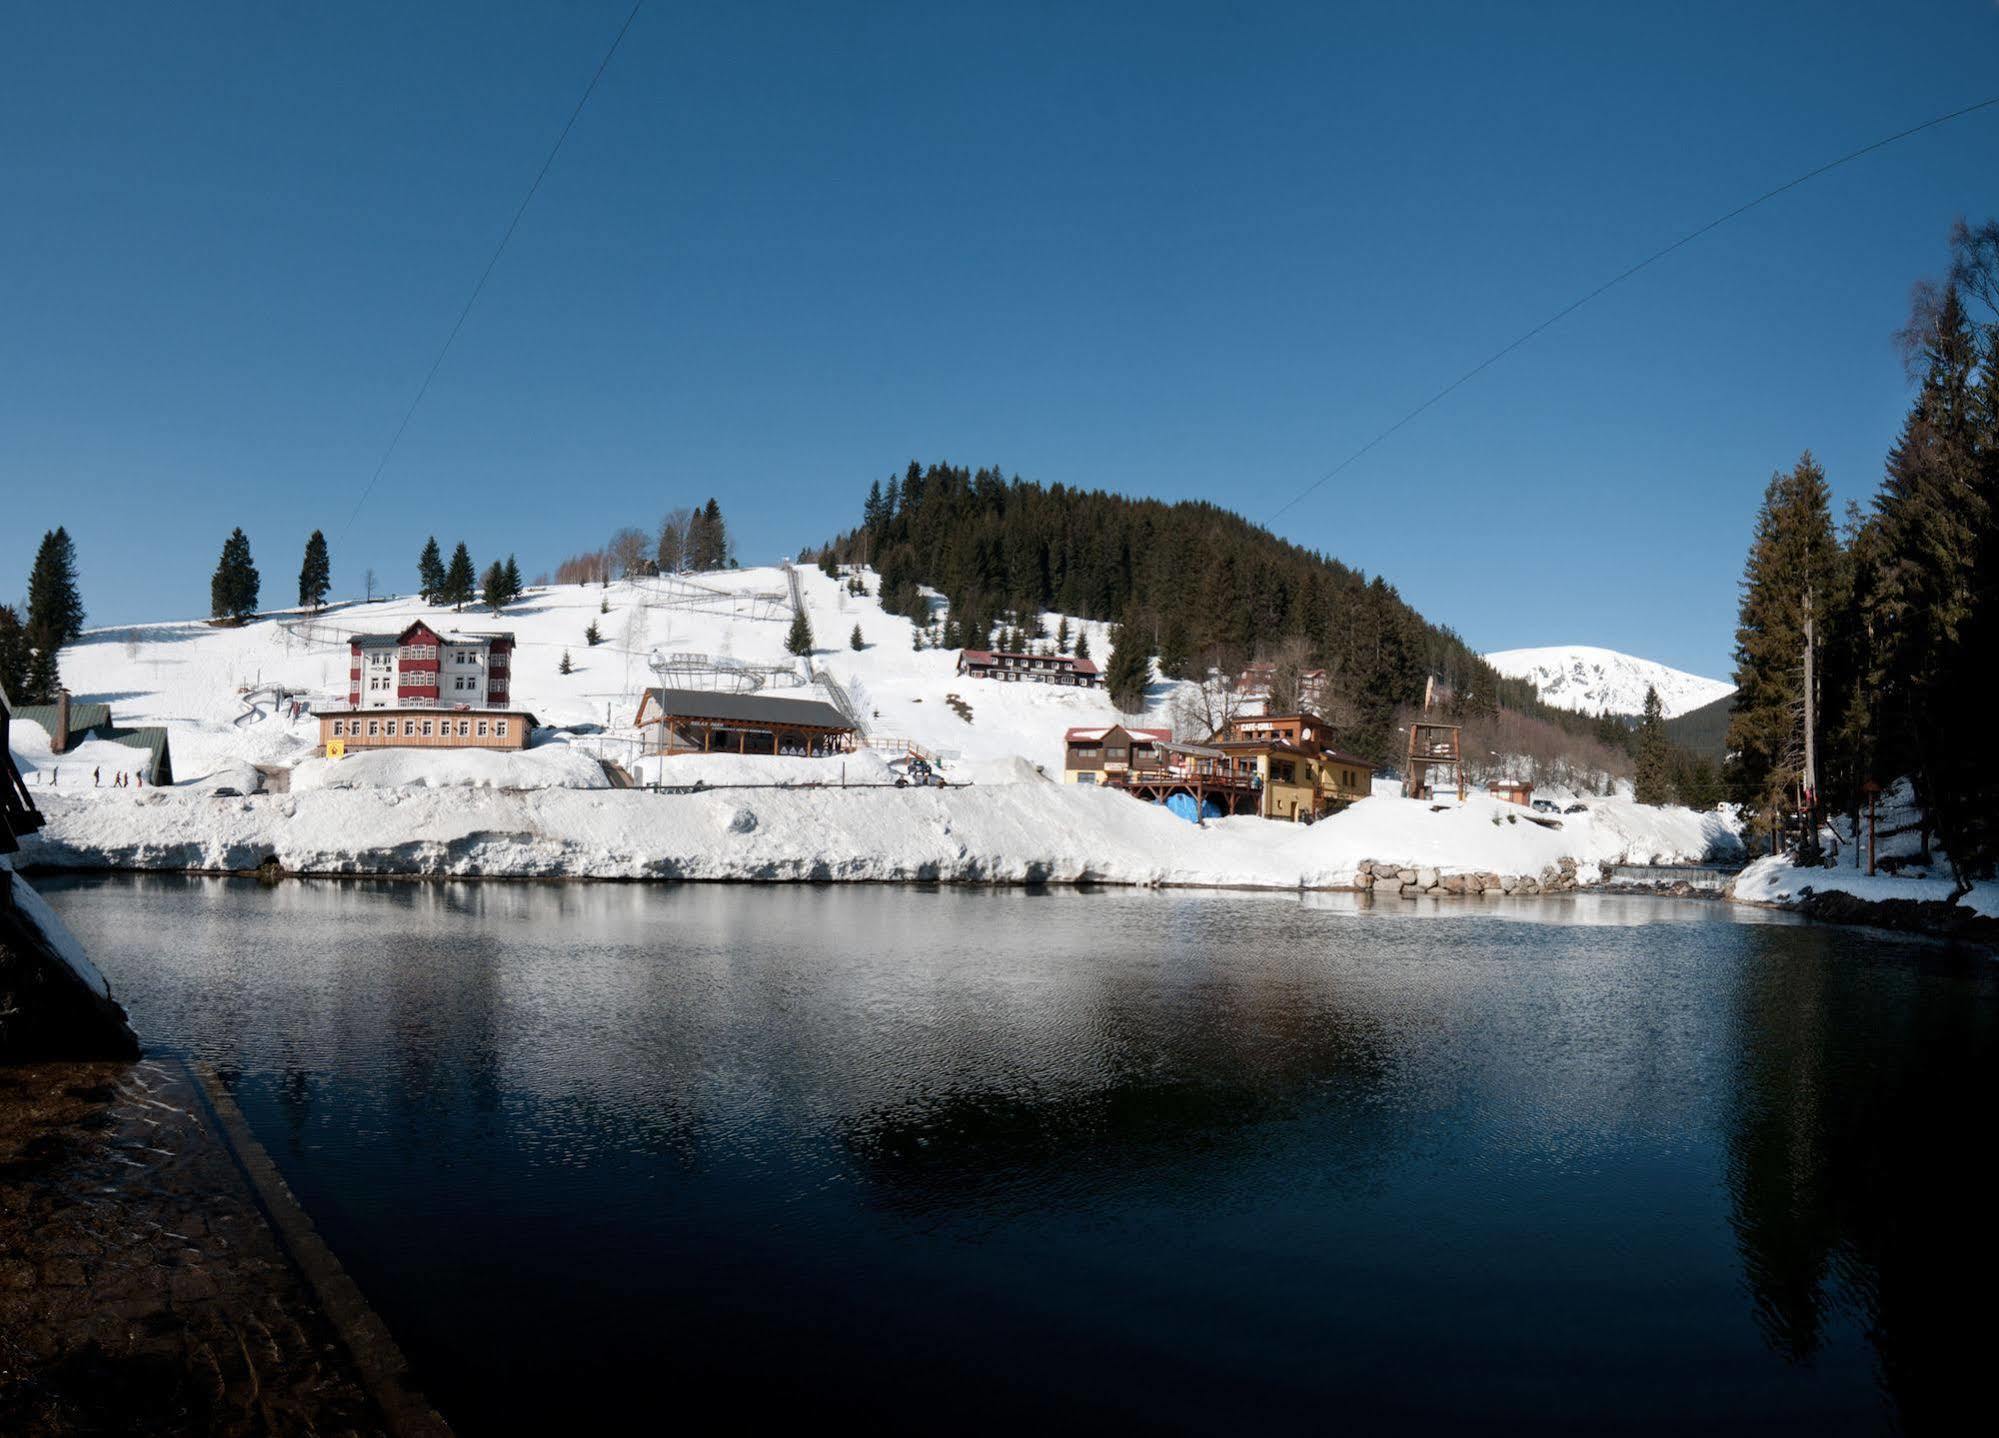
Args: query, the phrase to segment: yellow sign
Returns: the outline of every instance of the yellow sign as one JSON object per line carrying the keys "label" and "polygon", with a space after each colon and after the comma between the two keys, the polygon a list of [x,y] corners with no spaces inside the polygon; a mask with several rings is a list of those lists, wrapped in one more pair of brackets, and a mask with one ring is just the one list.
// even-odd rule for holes
{"label": "yellow sign", "polygon": [[337,739],[328,739],[325,748],[326,757],[330,759],[339,759],[344,758],[345,748],[345,740]]}

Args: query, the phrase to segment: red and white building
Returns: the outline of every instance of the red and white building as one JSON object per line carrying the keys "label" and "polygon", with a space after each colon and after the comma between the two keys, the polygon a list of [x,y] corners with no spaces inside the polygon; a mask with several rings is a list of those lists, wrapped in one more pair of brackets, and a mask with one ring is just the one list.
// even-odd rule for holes
{"label": "red and white building", "polygon": [[964,649],[958,659],[956,669],[958,675],[1014,682],[1027,681],[1071,687],[1103,687],[1103,676],[1093,661],[1071,655],[1026,653]]}
{"label": "red and white building", "polygon": [[359,635],[350,640],[349,710],[470,709],[501,710],[510,708],[511,661],[516,641],[510,632],[476,633],[439,632],[418,620],[396,635]]}

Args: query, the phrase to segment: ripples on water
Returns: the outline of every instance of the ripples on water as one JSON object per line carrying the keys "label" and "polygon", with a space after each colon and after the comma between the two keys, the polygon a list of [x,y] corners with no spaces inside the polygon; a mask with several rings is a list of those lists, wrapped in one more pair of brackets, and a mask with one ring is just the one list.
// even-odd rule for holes
{"label": "ripples on water", "polygon": [[1916,943],[1703,904],[1589,896],[1443,908],[1349,898],[806,887],[280,884],[114,877],[43,884],[112,978],[148,1042],[216,1063],[301,1200],[397,1332],[433,1395],[466,1433],[591,1424],[640,1407],[662,1420],[725,1401],[745,1416],[894,1428],[1127,1425],[1208,1430],[1481,1426],[1587,1431],[1795,1424],[1826,1432],[1938,1427],[1974,1395],[1989,1325],[1953,1311],[1994,1293],[1981,1167],[1984,1097],[1995,1081],[1994,981],[1987,961]]}

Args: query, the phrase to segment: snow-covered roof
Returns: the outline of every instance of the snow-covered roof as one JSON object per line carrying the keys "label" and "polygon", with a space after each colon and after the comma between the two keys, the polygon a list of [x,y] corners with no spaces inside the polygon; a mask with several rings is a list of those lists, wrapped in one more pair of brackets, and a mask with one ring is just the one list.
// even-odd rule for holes
{"label": "snow-covered roof", "polygon": [[1164,728],[1142,728],[1119,725],[1103,726],[1083,726],[1069,728],[1064,735],[1067,743],[1091,742],[1103,738],[1114,729],[1122,729],[1129,735],[1163,742],[1171,739],[1171,730]]}
{"label": "snow-covered roof", "polygon": [[514,634],[510,631],[441,631],[418,619],[396,634],[368,633],[352,635],[350,641],[352,645],[364,648],[395,647],[406,642],[410,634],[420,628],[438,636],[440,643],[470,647],[485,647],[497,641],[514,643]]}

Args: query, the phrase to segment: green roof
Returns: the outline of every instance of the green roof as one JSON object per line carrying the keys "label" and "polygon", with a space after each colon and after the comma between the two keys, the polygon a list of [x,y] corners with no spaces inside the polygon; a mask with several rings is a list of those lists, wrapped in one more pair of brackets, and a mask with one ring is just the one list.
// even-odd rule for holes
{"label": "green roof", "polygon": [[[109,726],[111,722],[110,704],[71,701],[69,713],[69,736],[75,736],[90,730]],[[50,704],[20,706],[13,711],[14,719],[35,722],[54,740],[56,736],[58,706]]]}

